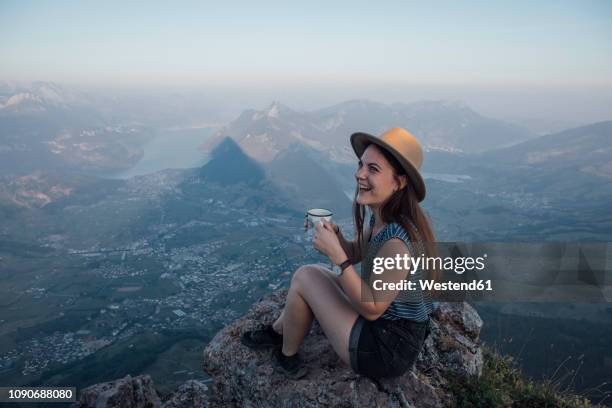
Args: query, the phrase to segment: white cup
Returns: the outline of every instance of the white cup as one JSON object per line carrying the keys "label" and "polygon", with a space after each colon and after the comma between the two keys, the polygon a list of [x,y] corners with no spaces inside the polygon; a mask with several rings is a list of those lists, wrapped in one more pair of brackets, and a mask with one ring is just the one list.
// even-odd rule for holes
{"label": "white cup", "polygon": [[[314,226],[319,222],[326,221],[331,222],[333,213],[330,210],[319,208],[307,210],[305,217],[306,217],[306,228],[308,231],[308,239],[311,243],[313,241],[314,233]],[[333,264],[329,264],[333,271],[334,266]]]}
{"label": "white cup", "polygon": [[311,209],[307,211],[306,215],[307,221],[307,229],[309,230],[314,227],[316,223],[324,220],[330,222],[331,222],[333,213],[327,209],[315,208],[316,209]]}

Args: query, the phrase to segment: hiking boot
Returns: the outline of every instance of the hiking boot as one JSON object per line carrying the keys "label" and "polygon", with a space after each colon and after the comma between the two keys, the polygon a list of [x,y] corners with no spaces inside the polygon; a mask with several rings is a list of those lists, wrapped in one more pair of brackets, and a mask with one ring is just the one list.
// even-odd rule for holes
{"label": "hiking boot", "polygon": [[273,349],[271,355],[271,361],[275,371],[283,373],[287,377],[291,379],[298,379],[304,377],[308,373],[308,369],[303,364],[302,360],[297,353],[292,356],[286,356],[282,354],[282,345]]}
{"label": "hiking boot", "polygon": [[260,329],[248,331],[243,334],[241,338],[241,343],[250,348],[257,350],[275,346],[282,345],[283,341],[283,336],[275,331],[271,325],[267,325]]}

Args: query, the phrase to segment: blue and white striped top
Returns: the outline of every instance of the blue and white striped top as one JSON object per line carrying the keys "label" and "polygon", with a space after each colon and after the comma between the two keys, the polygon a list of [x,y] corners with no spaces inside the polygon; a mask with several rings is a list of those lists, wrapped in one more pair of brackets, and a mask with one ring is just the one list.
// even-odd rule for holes
{"label": "blue and white striped top", "polygon": [[[402,290],[380,317],[389,320],[407,319],[419,322],[426,321],[435,308],[434,304],[424,293],[417,284],[415,290]],[[414,246],[410,236],[400,224],[396,223],[392,223],[386,225],[381,231],[368,242],[367,251],[362,264],[362,277],[366,282],[372,272],[373,261],[379,249],[383,246],[385,242],[392,238],[399,238],[407,245],[411,256],[420,256],[425,253],[424,247],[421,241]],[[423,269],[418,269],[413,275],[408,275],[406,279],[416,282],[423,278]],[[370,219],[370,230],[372,230],[375,222],[373,214]]]}

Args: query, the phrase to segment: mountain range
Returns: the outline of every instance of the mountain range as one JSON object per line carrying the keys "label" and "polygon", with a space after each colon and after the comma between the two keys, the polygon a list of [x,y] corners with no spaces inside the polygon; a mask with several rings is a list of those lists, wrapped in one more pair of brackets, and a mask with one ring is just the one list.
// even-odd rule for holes
{"label": "mountain range", "polygon": [[314,156],[316,152],[297,144],[292,145],[282,152],[270,162],[261,164],[245,154],[232,138],[226,137],[211,153],[211,160],[198,170],[198,175],[204,180],[215,183],[225,188],[229,188],[240,184],[254,188],[262,187],[268,184],[274,188],[269,193],[281,197],[288,208],[305,211],[309,208],[319,207],[332,209],[335,213],[345,216],[350,215],[350,201],[334,178],[321,166],[317,162]]}
{"label": "mountain range", "polygon": [[534,136],[526,129],[497,120],[484,117],[460,102],[428,101],[406,104],[398,103],[390,105],[364,100],[353,100],[322,109],[306,112],[298,112],[276,101],[264,110],[246,110],[236,119],[221,129],[201,147],[208,152],[226,136],[232,137],[248,155],[261,162],[268,162],[291,144],[298,143],[324,153],[332,161],[343,163],[354,162],[354,155],[348,143],[349,134],[359,131],[375,134],[379,134],[389,128],[398,126],[410,129],[421,141],[425,149],[473,153],[518,143]]}
{"label": "mountain range", "polygon": [[612,121],[605,121],[562,131],[557,133],[546,135],[503,149],[491,151],[487,155],[491,161],[498,163],[505,163],[524,166],[541,167],[546,167],[557,170],[572,170],[603,178],[612,179]]}
{"label": "mountain range", "polygon": [[39,82],[26,86],[4,84],[0,85],[0,172],[21,175],[39,171],[103,171],[123,169],[133,166],[142,156],[142,145],[152,136],[146,127],[109,122],[86,96],[51,83]]}

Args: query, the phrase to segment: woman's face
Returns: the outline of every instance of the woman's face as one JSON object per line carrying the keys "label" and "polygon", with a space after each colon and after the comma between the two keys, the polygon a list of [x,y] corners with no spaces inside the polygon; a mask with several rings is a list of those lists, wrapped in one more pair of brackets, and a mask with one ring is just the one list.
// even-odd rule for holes
{"label": "woman's face", "polygon": [[400,177],[401,187],[396,180],[393,168],[380,151],[376,145],[370,144],[363,153],[358,165],[357,171],[355,175],[359,188],[356,200],[358,204],[377,208],[384,204],[397,189],[405,187],[405,176]]}

